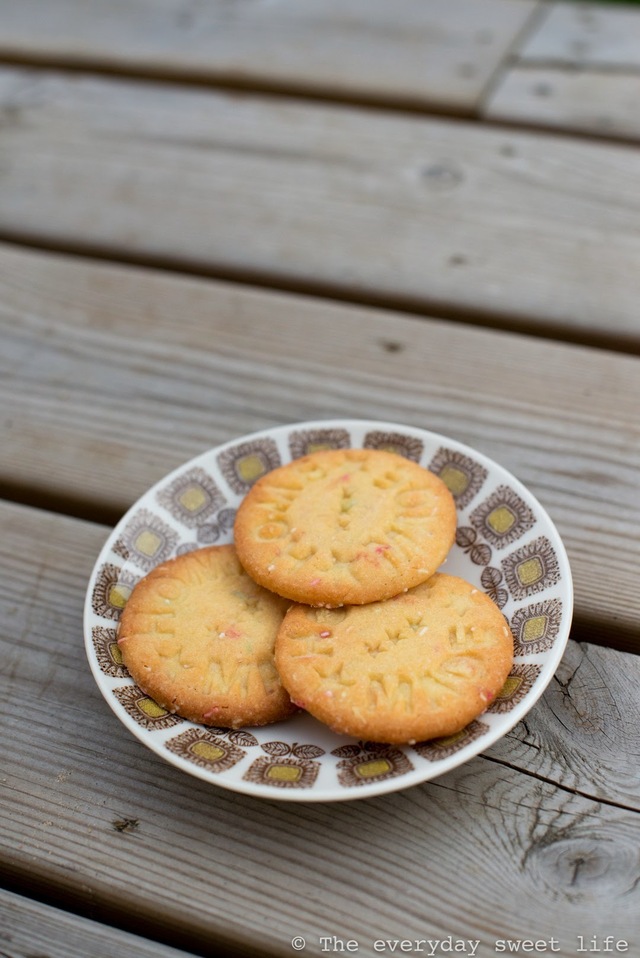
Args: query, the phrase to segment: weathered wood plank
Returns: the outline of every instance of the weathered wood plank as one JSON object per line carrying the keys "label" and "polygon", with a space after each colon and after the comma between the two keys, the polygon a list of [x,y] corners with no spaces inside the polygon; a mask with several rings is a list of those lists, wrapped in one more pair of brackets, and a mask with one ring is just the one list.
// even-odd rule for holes
{"label": "weathered wood plank", "polygon": [[437,321],[272,293],[236,286],[23,251],[6,245],[0,247],[0,323],[4,345],[0,362],[0,443],[3,451],[0,477],[3,494],[113,521],[148,487],[180,463],[218,443],[271,425],[309,419],[349,416],[405,422],[458,438],[501,462],[527,484],[553,516],[568,547],[576,584],[576,633],[600,643],[638,650],[640,603],[635,576],[640,536],[638,412],[640,384],[637,359]]}
{"label": "weathered wood plank", "polygon": [[211,0],[205,4],[181,0],[98,0],[89,6],[82,0],[7,0],[3,3],[0,57],[14,57],[26,62],[49,62],[195,79],[337,97],[468,112],[473,110],[484,88],[539,3],[534,0],[397,0],[390,6],[386,0],[289,0],[266,3],[233,3]]}
{"label": "weathered wood plank", "polygon": [[588,2],[556,2],[548,5],[546,14],[540,20],[536,28],[530,31],[517,54],[518,59],[528,63],[542,63],[584,68],[640,69],[640,11],[632,4],[600,4]]}
{"label": "weathered wood plank", "polygon": [[516,63],[503,73],[482,114],[487,118],[522,124],[526,123],[609,137],[617,137],[637,140],[640,136],[640,116],[637,106],[640,93],[640,73],[608,72],[578,68]]}
{"label": "weathered wood plank", "polygon": [[[627,671],[629,657],[623,653],[587,644],[570,642],[552,684],[548,689],[539,707],[534,708],[520,724],[491,749],[491,757],[537,774],[570,790],[584,791],[585,775],[588,781],[587,795],[606,801],[613,800],[623,806],[640,810],[640,699],[629,683],[635,670],[635,662],[631,674]],[[612,734],[623,739],[625,758],[621,761],[617,746],[612,748]]]}
{"label": "weathered wood plank", "polygon": [[[121,727],[95,688],[80,645],[83,591],[91,562],[107,532],[103,527],[6,504],[0,507],[0,637],[4,667],[0,683],[0,706],[8,733],[0,737],[4,789],[0,860],[7,876],[53,890],[101,919],[107,911],[125,925],[135,917],[169,942],[181,939],[182,947],[211,949],[213,940],[235,945],[244,954],[290,955],[293,934],[307,938],[306,954],[323,955],[320,938],[329,934],[357,940],[368,955],[375,939],[441,939],[447,935],[480,941],[479,958],[493,956],[495,939],[556,938],[558,955],[574,955],[578,934],[616,935],[636,946],[640,939],[640,871],[635,851],[640,835],[640,814],[616,801],[625,789],[629,806],[638,799],[636,740],[630,737],[640,658],[597,651],[600,673],[594,683],[588,671],[581,673],[595,701],[601,701],[603,686],[624,690],[616,711],[603,704],[608,724],[596,738],[598,755],[608,739],[616,741],[620,769],[611,791],[593,770],[598,758],[580,768],[575,792],[528,773],[526,756],[512,754],[510,768],[482,756],[434,782],[375,799],[332,806],[283,805],[217,790],[164,764]],[[570,709],[558,719],[549,709],[557,740],[547,739],[557,756],[572,756],[574,737],[584,735],[578,712]],[[588,796],[593,785],[605,797],[599,802]],[[113,827],[128,818],[131,828]]]}
{"label": "weathered wood plank", "polygon": [[484,118],[522,124],[530,124],[602,136],[637,140],[640,136],[640,123],[637,106],[640,89],[640,9],[629,5],[559,2],[550,4],[534,29],[529,31],[521,47],[495,83],[481,112]]}
{"label": "weathered wood plank", "polygon": [[3,956],[27,956],[53,958],[138,958],[189,958],[187,953],[145,939],[27,898],[0,888],[0,950]]}
{"label": "weathered wood plank", "polygon": [[6,117],[0,147],[0,234],[184,266],[198,270],[371,301],[396,303],[548,332],[638,345],[637,304],[640,294],[640,241],[634,197],[640,172],[640,153],[629,148],[485,128],[481,125],[235,94],[223,94],[164,85],[14,70],[0,71],[0,108]]}

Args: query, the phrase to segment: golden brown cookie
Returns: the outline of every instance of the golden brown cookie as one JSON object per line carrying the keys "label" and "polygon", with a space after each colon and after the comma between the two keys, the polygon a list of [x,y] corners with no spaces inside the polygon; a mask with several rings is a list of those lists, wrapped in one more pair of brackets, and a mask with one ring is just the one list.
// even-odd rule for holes
{"label": "golden brown cookie", "polygon": [[504,685],[513,659],[513,639],[503,614],[488,596],[460,578],[437,573],[426,582],[387,601],[340,609],[315,609],[302,605],[293,605],[284,618],[276,643],[276,666],[293,700],[335,731],[371,741],[401,744],[454,734],[483,712]]}
{"label": "golden brown cookie", "polygon": [[118,643],[126,666],[135,682],[162,707],[195,722],[224,727],[267,724],[288,717],[295,709],[281,683],[274,665],[274,642],[288,603],[255,583],[243,569],[231,544],[196,550],[159,565],[136,585],[122,613],[118,633]]}
{"label": "golden brown cookie", "polygon": [[346,604],[361,604],[388,598],[421,582],[433,574],[449,552],[455,537],[456,513],[452,495],[440,478],[416,463],[394,453],[379,450],[348,449],[316,452],[269,472],[252,487],[237,511],[234,532],[239,559],[255,581],[283,596],[309,605],[334,607]]}

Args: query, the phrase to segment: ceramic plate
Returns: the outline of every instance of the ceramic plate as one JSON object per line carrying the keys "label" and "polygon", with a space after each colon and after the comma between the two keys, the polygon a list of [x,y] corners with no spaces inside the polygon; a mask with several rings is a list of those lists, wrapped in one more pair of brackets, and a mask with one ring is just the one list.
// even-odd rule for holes
{"label": "ceramic plate", "polygon": [[[568,637],[572,610],[572,580],[565,550],[551,519],[530,492],[501,466],[454,440],[421,429],[384,422],[343,420],[300,423],[256,433],[217,447],[184,464],[148,491],[127,513],[109,536],[90,578],[85,609],[85,641],[89,661],[98,686],[116,715],[146,746],[182,770],[216,785],[256,796],[302,801],[348,800],[397,790],[434,778],[482,752],[514,726],[536,702],[557,669]],[[461,576],[491,596],[509,621],[515,640],[515,663],[503,688],[487,711],[457,735],[404,747],[384,746],[336,735],[304,712],[276,725],[236,730],[198,726],[165,711],[136,687],[122,663],[116,640],[118,618],[135,583],[161,561],[206,545],[231,541],[235,510],[252,483],[269,470],[319,448],[375,447],[397,452],[437,473],[451,490],[458,508],[457,538],[444,566],[448,573]]]}

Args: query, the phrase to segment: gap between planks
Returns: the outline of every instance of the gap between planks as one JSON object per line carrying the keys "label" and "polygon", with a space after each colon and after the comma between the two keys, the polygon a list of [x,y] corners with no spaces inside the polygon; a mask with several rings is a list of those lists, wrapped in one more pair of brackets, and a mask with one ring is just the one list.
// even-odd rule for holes
{"label": "gap between planks", "polygon": [[[10,869],[5,865],[0,883],[0,890],[26,899],[34,910],[41,906],[58,911],[63,921],[66,916],[90,924],[86,931],[102,931],[100,937],[125,936],[125,943],[137,947],[136,958],[143,958],[139,944],[145,945],[155,958],[211,958],[214,946],[216,958],[274,958],[273,951],[260,949],[252,942],[248,947],[236,946],[230,942],[190,939],[185,948],[185,932],[179,929],[173,929],[139,913],[118,912],[106,902],[96,902],[82,896],[81,890],[76,890],[71,884],[66,889],[55,877],[43,876],[34,878],[18,869]],[[121,958],[123,942],[109,941],[109,951],[104,949],[104,942],[99,952],[85,951],[82,958],[102,958],[107,954],[112,958]],[[14,953],[5,953],[2,949],[4,942],[0,925],[0,958],[14,958]],[[49,954],[24,952],[24,958],[49,958]],[[87,949],[93,943],[88,936],[85,942]],[[118,951],[110,950],[118,943]],[[50,935],[54,930],[49,926]],[[148,953],[145,946],[144,957]],[[15,958],[22,958],[22,953]]]}
{"label": "gap between planks", "polygon": [[[350,108],[379,113],[387,112],[399,116],[445,119],[455,122],[477,124],[485,128],[517,132],[538,132],[572,140],[617,145],[637,146],[637,137],[614,131],[583,128],[569,125],[565,128],[554,123],[526,116],[504,117],[491,112],[493,98],[512,69],[527,70],[533,74],[542,68],[560,69],[568,73],[578,72],[576,68],[556,60],[541,63],[519,59],[516,53],[499,65],[475,105],[470,107],[438,101],[396,96],[369,95],[329,89],[321,91],[301,84],[291,84],[218,76],[213,80],[205,74],[183,74],[178,70],[159,70],[131,65],[125,69],[91,59],[76,62],[52,56],[28,57],[0,53],[0,68],[21,68],[38,71],[126,81],[177,85],[189,89],[270,97],[276,100]],[[630,76],[640,75],[640,71],[611,64],[604,66],[590,66],[582,71],[591,74]]]}
{"label": "gap between planks", "polygon": [[472,111],[485,83],[540,0],[456,0],[454,6],[446,0],[395,0],[392,13],[386,0],[310,0],[302,5],[294,0],[281,0],[276,4],[230,5],[221,0],[195,5],[179,0],[158,0],[154,5],[137,0],[122,5],[96,0],[89,13],[78,0],[52,0],[44,13],[36,0],[23,0],[7,10],[0,50],[7,62],[63,64],[79,69],[105,69],[121,74],[151,75],[255,89],[297,91],[306,95],[434,106],[467,113]]}
{"label": "gap between planks", "polygon": [[518,59],[519,52],[526,43],[538,30],[548,15],[549,7],[547,3],[539,2],[532,10],[529,16],[506,50],[501,61],[497,63],[493,72],[488,78],[483,89],[480,94],[474,115],[482,120],[485,109],[495,90],[502,81],[505,74]]}
{"label": "gap between planks", "polygon": [[9,958],[9,952],[3,951],[4,944],[11,948],[10,954],[46,958],[96,958],[107,955],[117,958],[191,958],[195,953],[169,948],[150,930],[151,934],[143,938],[139,934],[122,931],[108,920],[97,922],[88,914],[81,915],[69,909],[52,907],[50,889],[40,897],[17,894],[15,889],[0,883],[0,956]]}
{"label": "gap between planks", "polygon": [[[525,335],[540,339],[570,344],[632,356],[640,355],[640,337],[622,332],[588,326],[581,328],[524,314],[513,314],[486,309],[458,306],[449,301],[398,294],[394,295],[360,287],[351,290],[343,285],[334,285],[325,281],[309,282],[289,276],[274,276],[269,272],[255,271],[240,267],[232,268],[225,264],[206,263],[157,254],[125,251],[121,248],[85,242],[79,243],[64,242],[0,228],[0,242],[30,251],[75,257],[86,262],[102,262],[108,265],[147,269],[167,274],[223,282],[257,290],[310,297],[338,305],[342,303],[380,310],[393,310],[419,322],[426,318],[437,318],[463,325]],[[512,129],[509,123],[499,123],[498,128]]]}
{"label": "gap between planks", "polygon": [[630,351],[638,337],[630,266],[638,246],[627,195],[639,164],[636,150],[563,137],[504,134],[478,123],[406,117],[295,102],[104,80],[4,71],[7,130],[4,139],[2,229],[5,240],[167,268],[353,302],[378,304],[460,320]]}
{"label": "gap between planks", "polygon": [[387,110],[398,114],[444,116],[466,120],[481,119],[477,106],[441,102],[437,99],[412,98],[407,95],[344,91],[329,88],[322,90],[296,82],[249,78],[220,74],[213,77],[196,69],[186,74],[178,68],[174,69],[167,67],[160,69],[132,64],[118,66],[92,58],[72,60],[67,57],[58,57],[51,55],[13,55],[3,52],[0,56],[0,68],[12,67],[72,74],[163,84],[169,84],[210,91],[235,92],[259,96],[263,95],[295,101],[309,101],[376,110]]}

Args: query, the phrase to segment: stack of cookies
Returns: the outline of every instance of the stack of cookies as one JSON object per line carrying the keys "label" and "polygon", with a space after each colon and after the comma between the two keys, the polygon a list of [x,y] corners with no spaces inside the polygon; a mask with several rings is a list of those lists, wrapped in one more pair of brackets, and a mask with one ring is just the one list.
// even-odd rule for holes
{"label": "stack of cookies", "polygon": [[135,681],[163,707],[199,723],[229,727],[264,724],[282,720],[301,707],[337,732],[368,740],[395,744],[412,743],[457,732],[485,709],[507,680],[513,657],[513,639],[503,615],[489,597],[464,580],[437,572],[455,541],[456,513],[453,498],[440,478],[405,457],[379,450],[350,449],[315,452],[267,474],[255,484],[238,509],[234,530],[235,544],[196,550],[157,567],[134,590],[122,615],[118,638],[124,661]]}

